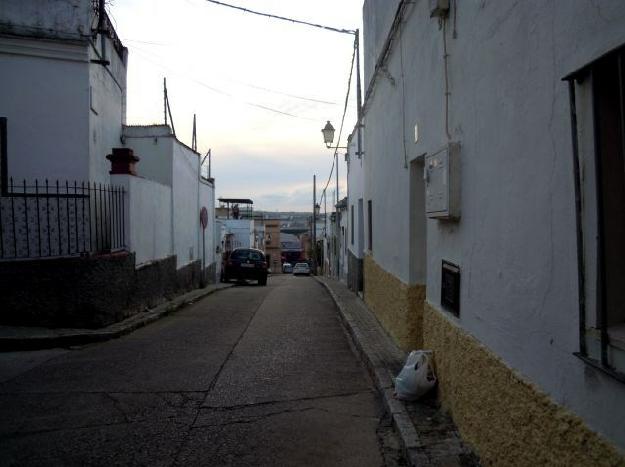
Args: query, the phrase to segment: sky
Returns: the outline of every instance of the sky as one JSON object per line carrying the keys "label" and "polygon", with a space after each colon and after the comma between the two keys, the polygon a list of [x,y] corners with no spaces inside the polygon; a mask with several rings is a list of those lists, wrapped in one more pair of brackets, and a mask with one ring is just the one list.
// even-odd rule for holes
{"label": "sky", "polygon": [[[321,129],[329,119],[338,132],[344,107],[353,49],[353,36],[262,17],[199,0],[111,0],[108,10],[120,39],[129,50],[127,120],[129,124],[163,123],[163,77],[167,78],[168,92],[177,138],[191,146],[193,114],[197,115],[198,152],[205,154],[210,147],[212,155],[212,175],[216,179],[216,197],[252,198],[256,209],[283,211],[311,211],[313,174],[317,174],[318,194],[326,184],[332,166],[333,152],[323,145]],[[345,29],[362,28],[362,0],[224,0],[229,3],[254,10]],[[356,113],[355,78],[354,74],[341,145],[345,146],[346,138],[355,125]],[[339,153],[340,198],[346,195],[344,150]],[[335,177],[334,174],[328,188],[328,210],[335,188]]]}

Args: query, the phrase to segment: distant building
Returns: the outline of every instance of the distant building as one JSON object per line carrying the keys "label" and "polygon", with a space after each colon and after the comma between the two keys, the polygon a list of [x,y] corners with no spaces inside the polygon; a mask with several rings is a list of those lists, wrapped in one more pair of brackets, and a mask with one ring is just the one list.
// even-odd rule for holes
{"label": "distant building", "polygon": [[268,265],[272,273],[281,273],[282,267],[281,244],[281,240],[280,223],[279,219],[264,219],[265,236],[264,237],[264,249]]}

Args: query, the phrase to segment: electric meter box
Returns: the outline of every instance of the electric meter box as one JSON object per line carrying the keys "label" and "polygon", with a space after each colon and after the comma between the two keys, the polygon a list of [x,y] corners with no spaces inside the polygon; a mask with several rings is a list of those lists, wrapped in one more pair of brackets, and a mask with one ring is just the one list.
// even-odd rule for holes
{"label": "electric meter box", "polygon": [[449,143],[442,149],[430,155],[425,155],[424,166],[424,172],[426,196],[425,204],[427,217],[443,220],[457,220],[460,216],[460,143]]}

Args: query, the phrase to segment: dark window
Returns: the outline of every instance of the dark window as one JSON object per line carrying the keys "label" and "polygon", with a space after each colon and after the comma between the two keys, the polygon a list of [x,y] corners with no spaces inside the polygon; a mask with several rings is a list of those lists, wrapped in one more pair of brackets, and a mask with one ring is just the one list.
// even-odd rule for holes
{"label": "dark window", "polygon": [[625,106],[623,80],[625,71],[623,61],[623,54],[615,54],[599,61],[592,71],[595,120],[595,137],[598,211],[599,215],[599,234],[600,244],[599,248],[600,266],[599,270],[601,287],[599,305],[605,311],[600,315],[599,325],[603,320],[607,326],[616,325],[625,322],[625,169],[624,150],[625,142],[623,110]]}
{"label": "dark window", "polygon": [[350,229],[351,242],[352,246],[354,243],[354,207],[352,204],[350,210],[351,208],[350,215],[351,213],[350,222]]}
{"label": "dark window", "polygon": [[261,252],[253,250],[245,249],[235,249],[231,255],[231,259],[240,260],[244,260],[248,259],[256,261],[260,261],[264,260],[264,256]]}
{"label": "dark window", "polygon": [[373,246],[372,239],[373,230],[372,227],[373,223],[372,222],[372,200],[368,200],[367,204],[368,206],[368,247],[369,251],[372,251],[372,244]]}
{"label": "dark window", "polygon": [[[597,60],[578,72],[568,77],[571,102],[571,118],[573,130],[573,148],[576,167],[575,179],[578,232],[578,257],[580,297],[580,356],[590,363],[625,381],[624,368],[617,368],[616,359],[617,349],[625,345],[625,85],[625,49],[623,47]],[[594,158],[580,161],[578,138],[586,136],[578,131],[577,117],[578,111],[582,115],[592,112],[594,124]],[[590,235],[584,238],[583,219],[590,215],[592,219],[596,207],[597,236]],[[596,271],[597,288],[596,297],[585,297],[586,273],[592,274]],[[577,108],[576,86],[592,93],[592,108],[587,104]],[[582,203],[580,195],[584,186],[596,192],[596,206]],[[578,168],[585,165],[592,166],[594,161],[595,180],[583,179]],[[591,246],[596,243],[596,264],[593,257],[584,257],[584,242]],[[597,317],[587,316],[583,303],[592,303],[596,303]],[[593,321],[598,332],[592,332]],[[584,269],[585,261],[590,269]]]}

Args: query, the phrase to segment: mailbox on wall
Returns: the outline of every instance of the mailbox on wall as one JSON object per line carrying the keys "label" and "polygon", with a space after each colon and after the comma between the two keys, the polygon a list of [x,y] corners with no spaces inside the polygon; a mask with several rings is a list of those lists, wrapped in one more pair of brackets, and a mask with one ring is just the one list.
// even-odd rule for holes
{"label": "mailbox on wall", "polygon": [[424,172],[426,195],[426,215],[430,218],[456,220],[460,218],[460,145],[456,143],[449,143],[442,149],[430,155],[425,156]]}

